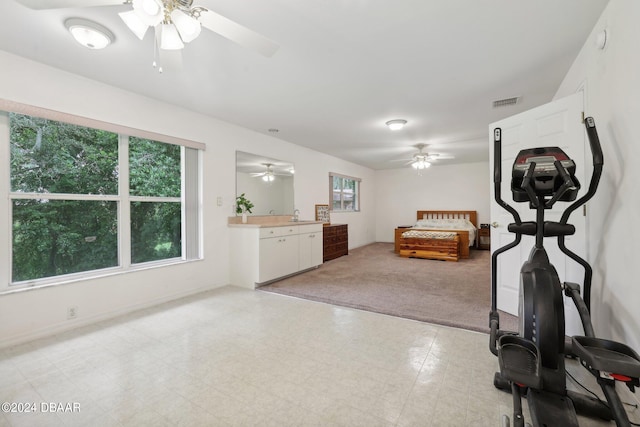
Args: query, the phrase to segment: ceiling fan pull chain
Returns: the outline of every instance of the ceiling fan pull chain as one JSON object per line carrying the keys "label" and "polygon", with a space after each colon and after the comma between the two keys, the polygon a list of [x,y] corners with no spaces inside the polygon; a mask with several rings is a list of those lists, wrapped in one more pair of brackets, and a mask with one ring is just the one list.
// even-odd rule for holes
{"label": "ceiling fan pull chain", "polygon": [[[157,36],[158,32],[155,32],[154,49],[154,59],[152,64],[153,68],[157,68],[160,75],[161,74],[163,73],[163,69],[161,63],[160,64],[159,51],[159,41]],[[155,27],[154,30],[155,31]]]}

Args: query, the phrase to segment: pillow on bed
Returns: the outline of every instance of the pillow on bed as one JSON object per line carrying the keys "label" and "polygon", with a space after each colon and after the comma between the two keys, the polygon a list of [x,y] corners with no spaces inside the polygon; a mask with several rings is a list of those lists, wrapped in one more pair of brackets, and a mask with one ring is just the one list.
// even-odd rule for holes
{"label": "pillow on bed", "polygon": [[416,227],[442,229],[464,229],[475,228],[469,220],[465,219],[424,219],[422,220],[418,220],[415,226]]}

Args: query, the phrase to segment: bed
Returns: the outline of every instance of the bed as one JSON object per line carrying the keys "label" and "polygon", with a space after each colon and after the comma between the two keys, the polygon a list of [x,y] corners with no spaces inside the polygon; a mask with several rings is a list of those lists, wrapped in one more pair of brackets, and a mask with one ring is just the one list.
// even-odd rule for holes
{"label": "bed", "polygon": [[455,261],[469,257],[469,249],[475,242],[477,231],[477,211],[426,211],[417,211],[417,222],[412,226],[398,227],[395,231],[395,250],[400,256],[409,257]]}

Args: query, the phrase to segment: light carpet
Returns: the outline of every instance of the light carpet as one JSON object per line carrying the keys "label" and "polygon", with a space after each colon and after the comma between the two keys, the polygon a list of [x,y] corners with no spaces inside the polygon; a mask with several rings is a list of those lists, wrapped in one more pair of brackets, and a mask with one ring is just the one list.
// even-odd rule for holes
{"label": "light carpet", "polygon": [[[491,295],[490,282],[490,251],[471,250],[470,258],[454,262],[400,257],[393,252],[393,243],[374,243],[350,251],[349,255],[325,263],[318,268],[259,288],[260,290],[405,318],[488,333]],[[501,330],[517,330],[517,317],[500,312]]]}

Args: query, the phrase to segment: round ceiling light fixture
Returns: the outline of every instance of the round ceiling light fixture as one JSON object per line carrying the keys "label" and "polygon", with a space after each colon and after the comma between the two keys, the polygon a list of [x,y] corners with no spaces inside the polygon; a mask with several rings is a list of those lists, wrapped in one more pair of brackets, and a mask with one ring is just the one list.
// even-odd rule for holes
{"label": "round ceiling light fixture", "polygon": [[390,120],[385,123],[389,128],[391,130],[399,130],[403,128],[406,125],[407,121],[403,119],[393,119],[395,120]]}
{"label": "round ceiling light fixture", "polygon": [[70,18],[65,21],[65,25],[76,41],[82,45],[90,49],[102,49],[106,47],[114,41],[114,37],[113,33],[103,26],[92,21],[80,18]]}

